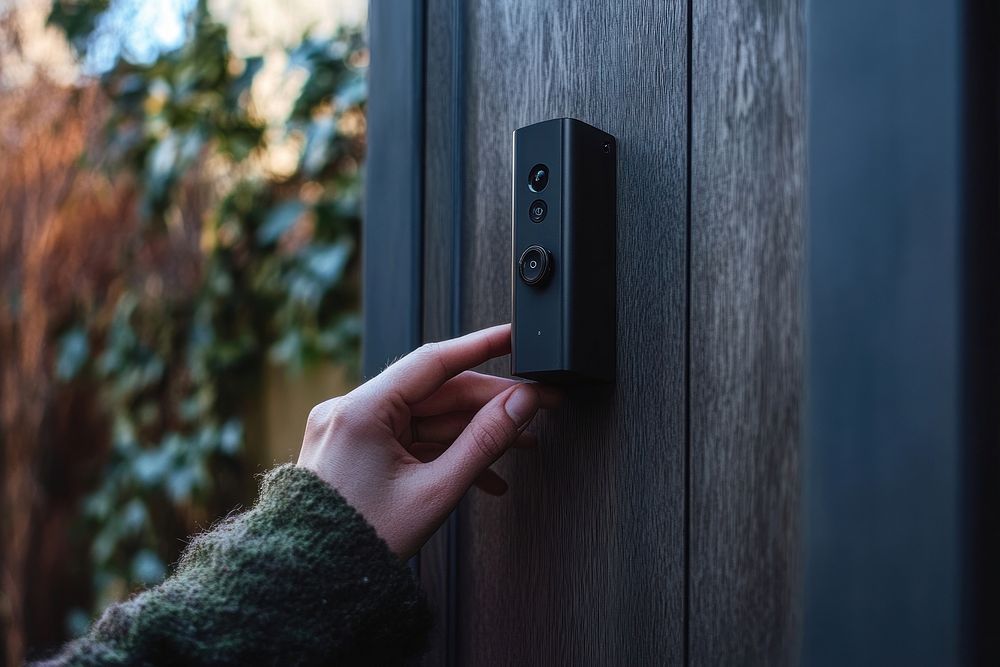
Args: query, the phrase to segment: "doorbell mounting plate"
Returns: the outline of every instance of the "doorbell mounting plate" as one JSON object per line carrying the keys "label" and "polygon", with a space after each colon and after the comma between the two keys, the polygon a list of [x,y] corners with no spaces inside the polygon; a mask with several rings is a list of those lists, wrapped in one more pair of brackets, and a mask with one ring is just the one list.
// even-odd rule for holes
{"label": "doorbell mounting plate", "polygon": [[613,136],[574,118],[559,118],[516,129],[513,134],[512,215],[512,374],[529,379],[558,383],[614,380],[616,349],[616,141]]}

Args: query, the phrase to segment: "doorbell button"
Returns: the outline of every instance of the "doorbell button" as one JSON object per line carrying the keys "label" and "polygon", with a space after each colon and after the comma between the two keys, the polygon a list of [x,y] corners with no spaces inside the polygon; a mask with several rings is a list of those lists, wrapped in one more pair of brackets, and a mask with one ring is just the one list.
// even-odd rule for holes
{"label": "doorbell button", "polygon": [[527,285],[540,285],[547,278],[551,268],[551,255],[547,250],[537,245],[532,245],[525,250],[520,257],[518,264],[521,278]]}
{"label": "doorbell button", "polygon": [[547,212],[547,205],[543,200],[537,199],[531,203],[529,210],[529,217],[533,222],[538,223],[543,221]]}

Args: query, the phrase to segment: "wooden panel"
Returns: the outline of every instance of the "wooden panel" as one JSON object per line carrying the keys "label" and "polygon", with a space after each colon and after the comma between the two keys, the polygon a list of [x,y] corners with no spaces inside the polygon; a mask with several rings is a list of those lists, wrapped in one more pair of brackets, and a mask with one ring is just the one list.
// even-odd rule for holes
{"label": "wooden panel", "polygon": [[785,664],[797,661],[800,628],[799,497],[799,451],[802,392],[802,303],[804,222],[804,40],[802,0],[745,3],[738,0],[711,0],[695,4],[692,28],[691,114],[690,439],[690,664]]}
{"label": "wooden panel", "polygon": [[[461,134],[458,126],[457,79],[460,69],[456,60],[459,55],[455,42],[456,0],[427,0],[426,5],[425,155],[424,244],[424,268],[423,285],[424,303],[423,326],[424,342],[448,339],[459,332],[457,295],[460,263],[458,225],[462,216],[455,206],[460,189],[456,184],[457,165],[455,158],[460,148]],[[435,616],[427,653],[422,657],[425,665],[454,665],[455,607],[456,584],[452,564],[456,543],[457,516],[453,514],[422,548],[420,555],[420,578]]]}
{"label": "wooden panel", "polygon": [[[686,222],[686,3],[680,2],[609,3],[605,2],[542,3],[524,0],[479,0],[465,4],[465,180],[462,240],[462,328],[468,331],[510,318],[510,189],[511,133],[515,128],[552,117],[573,116],[613,133],[619,140],[618,265],[618,383],[610,390],[575,390],[560,412],[538,418],[539,451],[513,451],[497,466],[512,488],[501,500],[471,492],[460,510],[458,663],[463,665],[668,664],[683,660],[685,276]],[[506,360],[490,369],[506,375]]]}

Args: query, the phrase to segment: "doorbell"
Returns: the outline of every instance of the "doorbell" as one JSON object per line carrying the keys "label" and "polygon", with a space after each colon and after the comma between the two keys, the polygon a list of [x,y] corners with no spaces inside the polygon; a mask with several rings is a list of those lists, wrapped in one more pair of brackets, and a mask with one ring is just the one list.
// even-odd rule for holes
{"label": "doorbell", "polygon": [[616,141],[613,136],[578,120],[560,117],[518,129],[513,133],[512,220],[512,374],[523,378],[556,383],[614,380],[616,349]]}

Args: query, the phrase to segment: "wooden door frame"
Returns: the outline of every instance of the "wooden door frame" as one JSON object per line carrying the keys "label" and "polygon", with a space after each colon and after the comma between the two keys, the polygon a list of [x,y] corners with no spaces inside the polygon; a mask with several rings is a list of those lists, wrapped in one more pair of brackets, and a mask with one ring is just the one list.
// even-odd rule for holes
{"label": "wooden door frame", "polygon": [[[428,9],[426,0],[397,0],[369,3],[369,100],[367,112],[368,150],[366,165],[363,246],[363,373],[366,379],[375,375],[391,362],[427,341],[459,335],[460,217],[462,211],[461,188],[439,193],[441,200],[429,201],[425,194],[425,172],[428,168],[427,127],[460,117],[447,108],[452,100],[461,100],[461,77],[455,76],[446,84],[452,87],[450,99],[428,98],[426,25]],[[433,628],[425,663],[452,666],[456,664],[457,509],[410,564],[424,586],[430,603],[439,616]],[[453,63],[460,63],[461,1],[450,3],[455,16],[448,48],[456,48]],[[451,265],[451,271],[439,280],[430,280],[424,275],[425,253],[435,265]],[[460,139],[444,150],[452,157],[450,168],[454,174],[461,174]],[[460,138],[460,125],[439,133]],[[435,28],[447,17],[433,15]]]}
{"label": "wooden door frame", "polygon": [[367,129],[368,140],[365,173],[364,221],[362,239],[364,335],[362,353],[362,369],[366,379],[381,371],[388,363],[418,346],[422,338],[423,203],[424,113],[424,46],[423,27],[424,3],[420,0],[400,0],[392,2],[372,2],[369,13],[368,32],[370,59],[368,82]]}

